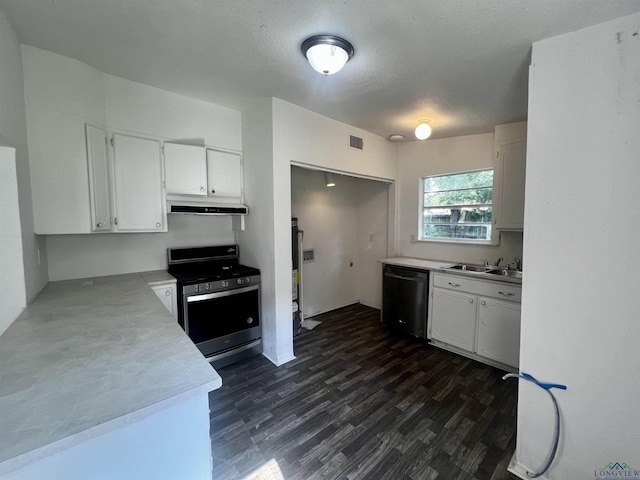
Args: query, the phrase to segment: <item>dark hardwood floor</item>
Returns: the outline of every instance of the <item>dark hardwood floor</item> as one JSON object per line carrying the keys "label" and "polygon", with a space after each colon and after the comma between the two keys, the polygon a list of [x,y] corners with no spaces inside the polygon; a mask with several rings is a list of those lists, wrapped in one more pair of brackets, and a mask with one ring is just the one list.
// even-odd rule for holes
{"label": "dark hardwood floor", "polygon": [[452,480],[517,479],[505,470],[515,448],[516,402],[517,382],[501,381],[502,371],[388,331],[380,323],[378,310],[355,304],[314,318],[323,322],[312,331],[303,330],[294,340],[295,360],[277,368],[262,355],[219,369],[224,385],[210,394],[213,479],[281,480],[334,479],[441,479]]}

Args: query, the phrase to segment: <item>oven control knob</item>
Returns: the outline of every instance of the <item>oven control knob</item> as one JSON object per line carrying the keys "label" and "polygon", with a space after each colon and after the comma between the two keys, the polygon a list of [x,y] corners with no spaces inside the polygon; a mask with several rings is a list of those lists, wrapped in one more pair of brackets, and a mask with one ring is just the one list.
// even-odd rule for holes
{"label": "oven control knob", "polygon": [[237,280],[237,284],[240,285],[244,284],[243,283],[243,279],[242,278],[238,278]]}
{"label": "oven control knob", "polygon": [[246,321],[248,325],[249,324],[252,324],[254,321],[252,317],[248,317]]}
{"label": "oven control knob", "polygon": [[245,283],[251,283],[251,281],[252,281],[250,277],[248,277],[245,279]]}
{"label": "oven control knob", "polygon": [[195,291],[197,292],[201,291],[202,288],[201,285],[196,285],[195,287]]}
{"label": "oven control knob", "polygon": [[229,285],[228,281],[222,281],[221,284],[222,287],[228,287]]}
{"label": "oven control knob", "polygon": [[211,285],[212,284],[209,283],[205,284],[205,288],[206,290],[210,290],[211,289]]}

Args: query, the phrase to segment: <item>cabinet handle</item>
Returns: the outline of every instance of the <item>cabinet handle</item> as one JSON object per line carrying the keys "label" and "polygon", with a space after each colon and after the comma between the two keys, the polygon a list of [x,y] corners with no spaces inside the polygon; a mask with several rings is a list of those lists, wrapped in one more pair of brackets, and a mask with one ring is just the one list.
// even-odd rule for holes
{"label": "cabinet handle", "polygon": [[98,223],[97,226],[97,228],[102,228],[103,224],[102,223]]}
{"label": "cabinet handle", "polygon": [[402,320],[398,320],[398,323],[404,325],[408,324],[407,323],[407,322]]}
{"label": "cabinet handle", "polygon": [[471,298],[469,298],[469,303],[473,303],[473,299]]}
{"label": "cabinet handle", "polygon": [[171,295],[171,291],[167,290],[165,293],[166,296],[170,296]]}
{"label": "cabinet handle", "polygon": [[204,192],[205,190],[205,189],[202,185],[200,188],[200,192]]}
{"label": "cabinet handle", "polygon": [[212,189],[211,192],[213,194],[215,194],[215,189]]}
{"label": "cabinet handle", "polygon": [[448,282],[449,285],[453,287],[459,287],[462,285],[460,284],[450,282]]}
{"label": "cabinet handle", "polygon": [[161,223],[157,222],[159,223],[156,223],[156,227],[159,227],[157,228],[161,227]]}
{"label": "cabinet handle", "polygon": [[483,305],[486,305],[486,302],[484,301],[482,301],[481,304],[481,305],[485,306]]}
{"label": "cabinet handle", "polygon": [[500,295],[507,296],[515,296],[515,293],[510,292],[506,292],[500,291],[498,292]]}

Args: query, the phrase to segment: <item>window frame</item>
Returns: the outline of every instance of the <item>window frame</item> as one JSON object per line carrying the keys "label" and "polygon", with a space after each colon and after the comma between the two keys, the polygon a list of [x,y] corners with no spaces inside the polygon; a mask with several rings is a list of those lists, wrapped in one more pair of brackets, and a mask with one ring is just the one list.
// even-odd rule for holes
{"label": "window frame", "polygon": [[[497,246],[499,237],[497,229],[495,227],[496,211],[495,198],[495,186],[496,168],[492,166],[481,168],[425,175],[420,177],[418,183],[419,190],[418,221],[418,229],[417,242],[462,244],[467,245]],[[431,178],[479,172],[492,170],[493,174],[491,206],[492,216],[490,226],[492,231],[488,240],[482,239],[454,238],[441,237],[437,238],[424,236],[424,212],[426,207],[424,205],[424,196],[425,192],[424,187],[425,180]]]}

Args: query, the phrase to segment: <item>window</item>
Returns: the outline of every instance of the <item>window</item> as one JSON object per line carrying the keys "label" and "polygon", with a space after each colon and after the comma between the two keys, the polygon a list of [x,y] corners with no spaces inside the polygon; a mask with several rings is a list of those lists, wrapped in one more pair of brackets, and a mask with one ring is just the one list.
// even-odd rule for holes
{"label": "window", "polygon": [[487,243],[491,241],[492,222],[493,169],[482,170],[436,176],[422,177],[421,239],[426,240],[457,241],[472,243]]}

